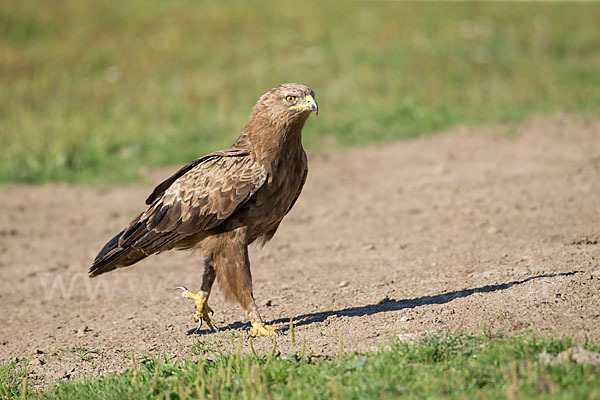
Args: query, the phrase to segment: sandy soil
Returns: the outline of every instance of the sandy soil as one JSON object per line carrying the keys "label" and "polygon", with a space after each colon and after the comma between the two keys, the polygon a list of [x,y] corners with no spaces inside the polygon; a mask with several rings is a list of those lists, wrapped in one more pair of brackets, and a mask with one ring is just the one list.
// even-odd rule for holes
{"label": "sandy soil", "polygon": [[[396,335],[406,338],[426,332],[483,331],[524,332],[600,340],[600,135],[600,120],[560,115],[533,119],[521,126],[465,128],[386,145],[337,152],[325,158],[312,159],[305,191],[273,240],[263,249],[254,248],[251,255],[256,299],[266,320],[283,325],[283,334],[277,338],[279,350],[290,349],[289,318],[294,318],[297,343],[305,339],[308,351],[323,355],[338,352],[340,330],[346,350],[369,350]],[[171,252],[152,257],[137,265],[90,280],[85,275],[91,261],[103,244],[141,210],[152,185],[88,189],[57,185],[0,188],[0,359],[29,362],[31,382],[38,386],[65,379],[104,374],[130,367],[132,351],[136,359],[167,353],[174,359],[209,357],[220,351],[235,349],[240,341],[243,351],[250,351],[244,313],[238,305],[226,303],[217,289],[211,298],[215,322],[224,330],[191,335],[193,304],[172,289],[179,284],[198,290],[201,274],[198,255],[188,252]],[[253,342],[256,349],[271,348],[271,338],[257,338]],[[172,169],[151,173],[155,183],[171,173]]]}

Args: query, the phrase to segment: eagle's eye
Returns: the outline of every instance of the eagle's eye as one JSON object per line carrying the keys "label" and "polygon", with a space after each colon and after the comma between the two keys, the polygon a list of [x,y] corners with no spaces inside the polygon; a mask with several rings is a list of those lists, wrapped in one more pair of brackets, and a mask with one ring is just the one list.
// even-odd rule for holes
{"label": "eagle's eye", "polygon": [[287,97],[286,95],[286,100],[288,103],[292,103],[295,102],[296,98],[296,96],[288,95]]}

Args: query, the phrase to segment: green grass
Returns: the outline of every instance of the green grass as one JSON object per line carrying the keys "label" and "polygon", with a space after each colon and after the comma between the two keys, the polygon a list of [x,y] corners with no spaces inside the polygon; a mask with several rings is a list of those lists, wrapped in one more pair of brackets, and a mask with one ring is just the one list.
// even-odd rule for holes
{"label": "green grass", "polygon": [[[569,339],[537,338],[533,336],[471,336],[462,334],[447,337],[429,336],[411,344],[395,341],[376,352],[350,355],[342,353],[331,359],[319,358],[297,349],[284,355],[275,349],[267,355],[242,355],[239,351],[207,360],[201,354],[197,360],[174,361],[167,359],[148,358],[121,374],[113,374],[104,378],[89,378],[82,381],[64,382],[38,393],[28,390],[23,370],[12,363],[0,368],[0,389],[3,396],[10,397],[26,396],[48,399],[115,398],[141,399],[164,398],[259,399],[263,398],[286,399],[386,399],[407,398],[412,399],[435,398],[468,399],[508,398],[591,399],[600,397],[600,368],[580,365],[571,361],[558,365],[546,365],[538,360],[542,351],[554,355],[568,348],[574,343]],[[600,347],[585,345],[597,351]]]}
{"label": "green grass", "polygon": [[305,127],[305,141],[312,152],[328,151],[331,146],[354,145],[413,136],[457,124],[518,121],[532,114],[559,111],[594,113],[600,109],[600,57],[597,26],[600,4],[526,4],[474,3],[448,4],[357,1],[248,2],[242,1],[215,2],[190,0],[156,1],[7,0],[0,3],[0,182],[84,181],[106,183],[130,180],[148,167],[184,163],[214,149],[228,146],[240,132],[257,97],[281,82],[294,81],[310,85],[316,92],[322,113]]}

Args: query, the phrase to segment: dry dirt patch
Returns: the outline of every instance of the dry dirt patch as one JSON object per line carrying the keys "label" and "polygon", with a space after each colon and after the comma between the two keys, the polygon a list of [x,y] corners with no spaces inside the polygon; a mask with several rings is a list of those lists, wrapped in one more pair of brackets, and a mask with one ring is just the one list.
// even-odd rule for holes
{"label": "dry dirt patch", "polygon": [[[341,330],[346,350],[366,350],[399,333],[406,336],[428,332],[496,330],[600,338],[600,121],[564,116],[536,118],[519,127],[458,128],[448,132],[375,147],[336,152],[325,159],[312,159],[306,190],[272,242],[263,249],[251,250],[255,295],[265,318],[284,325],[294,317],[297,341],[316,353],[335,354]],[[104,374],[131,366],[131,351],[137,358],[165,353],[175,357],[210,357],[213,352],[235,349],[240,339],[244,350],[249,350],[244,314],[239,306],[226,303],[217,289],[211,299],[216,324],[227,328],[218,333],[191,334],[193,305],[171,289],[180,284],[197,290],[200,283],[200,263],[194,253],[174,252],[152,257],[133,267],[88,280],[85,272],[99,248],[140,210],[152,186],[129,186],[106,189],[84,189],[58,185],[4,187],[0,191],[0,359],[29,359],[32,381],[38,385],[79,376]],[[273,344],[267,337],[254,340],[255,349],[267,349]],[[286,330],[277,340],[280,348],[287,349],[291,341]],[[156,182],[173,171],[161,170],[153,177]]]}

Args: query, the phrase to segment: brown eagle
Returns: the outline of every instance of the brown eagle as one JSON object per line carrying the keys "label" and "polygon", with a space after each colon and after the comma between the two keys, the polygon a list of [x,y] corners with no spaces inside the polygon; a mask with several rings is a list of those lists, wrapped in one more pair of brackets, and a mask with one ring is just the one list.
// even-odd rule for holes
{"label": "brown eagle", "polygon": [[266,325],[261,318],[253,297],[248,245],[256,241],[264,243],[272,238],[283,218],[291,209],[299,196],[307,176],[307,158],[301,142],[302,129],[311,112],[319,113],[314,91],[304,85],[289,83],[275,87],[260,98],[254,107],[247,124],[241,135],[229,149],[211,153],[188,164],[157,186],[146,200],[147,209],[131,221],[129,225],[106,244],[96,257],[89,271],[90,278],[135,263],[150,255],[172,249],[199,249],[205,257],[202,285],[198,294],[181,287],[184,297],[194,299],[196,307],[194,318],[201,325],[204,320],[211,329],[216,330],[209,316],[212,311],[207,303],[215,277],[228,299],[236,299],[247,312],[252,325],[250,332],[253,336],[274,334],[278,327]]}

